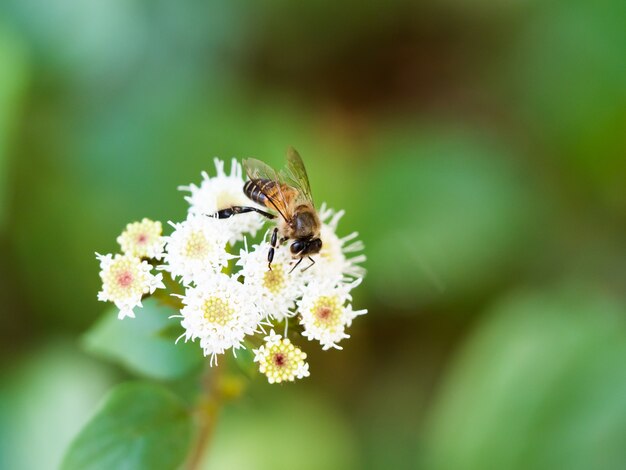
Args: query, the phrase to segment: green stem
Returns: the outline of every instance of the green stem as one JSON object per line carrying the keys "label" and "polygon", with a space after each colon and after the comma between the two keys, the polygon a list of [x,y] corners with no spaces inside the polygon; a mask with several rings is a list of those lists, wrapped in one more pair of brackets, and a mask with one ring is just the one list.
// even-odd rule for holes
{"label": "green stem", "polygon": [[223,399],[220,382],[221,380],[221,373],[220,366],[216,365],[214,368],[208,367],[203,377],[203,394],[200,399],[197,409],[197,416],[199,424],[198,432],[196,442],[190,454],[186,468],[189,470],[195,470],[201,468],[205,454],[213,437],[218,416],[223,404]]}

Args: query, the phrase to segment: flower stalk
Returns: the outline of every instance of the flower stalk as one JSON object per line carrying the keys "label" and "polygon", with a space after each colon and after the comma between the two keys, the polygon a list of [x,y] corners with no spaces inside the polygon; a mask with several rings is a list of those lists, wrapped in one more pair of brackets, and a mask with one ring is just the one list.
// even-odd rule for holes
{"label": "flower stalk", "polygon": [[223,397],[221,391],[220,383],[223,366],[218,365],[215,367],[209,367],[205,369],[202,379],[202,391],[196,409],[197,426],[198,432],[186,466],[187,470],[196,470],[201,468],[205,455],[213,438],[217,422],[223,403]]}

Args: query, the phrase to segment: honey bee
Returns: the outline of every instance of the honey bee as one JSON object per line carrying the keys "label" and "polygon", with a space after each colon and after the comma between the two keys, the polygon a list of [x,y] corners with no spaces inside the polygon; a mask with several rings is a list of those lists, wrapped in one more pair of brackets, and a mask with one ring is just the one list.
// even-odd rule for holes
{"label": "honey bee", "polygon": [[320,236],[321,223],[314,205],[307,173],[303,162],[298,152],[290,146],[287,153],[287,167],[279,172],[257,159],[247,159],[242,162],[249,179],[243,186],[244,194],[253,201],[273,211],[278,212],[278,216],[255,207],[241,206],[234,206],[217,212],[217,218],[227,218],[240,213],[256,212],[269,219],[278,219],[277,226],[273,229],[268,257],[268,266],[270,270],[275,251],[279,245],[291,239],[290,251],[293,258],[298,260],[291,270],[293,271],[306,256],[312,262],[305,270],[316,264],[311,255],[319,253],[322,247]]}

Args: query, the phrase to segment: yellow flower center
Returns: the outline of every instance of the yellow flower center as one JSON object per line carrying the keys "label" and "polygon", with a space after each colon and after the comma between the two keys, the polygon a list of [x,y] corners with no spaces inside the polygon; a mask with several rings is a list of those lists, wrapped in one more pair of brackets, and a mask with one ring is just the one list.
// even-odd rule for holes
{"label": "yellow flower center", "polygon": [[195,231],[190,234],[187,239],[185,247],[182,254],[188,258],[192,258],[201,259],[205,258],[209,252],[211,247],[205,235],[200,231]]}
{"label": "yellow flower center", "polygon": [[287,339],[283,339],[266,349],[264,356],[259,365],[260,372],[264,374],[274,382],[293,381],[297,370],[303,363],[307,356],[300,349],[296,347]]}
{"label": "yellow flower center", "polygon": [[265,271],[263,278],[263,286],[274,295],[284,289],[285,285],[285,276],[283,266],[279,264],[274,264],[271,270]]}
{"label": "yellow flower center", "polygon": [[231,306],[229,302],[217,297],[210,297],[205,300],[202,307],[204,318],[209,322],[215,325],[224,326],[230,322],[233,318],[235,311]]}
{"label": "yellow flower center", "polygon": [[325,328],[331,330],[333,330],[342,325],[341,316],[343,308],[337,296],[320,296],[312,307],[311,312],[313,316],[315,326]]}

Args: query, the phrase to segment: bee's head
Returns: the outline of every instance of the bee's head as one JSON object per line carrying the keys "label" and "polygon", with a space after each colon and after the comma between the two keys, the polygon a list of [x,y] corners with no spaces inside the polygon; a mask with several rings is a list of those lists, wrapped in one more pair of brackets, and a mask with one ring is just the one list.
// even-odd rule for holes
{"label": "bee's head", "polygon": [[290,249],[293,256],[298,257],[302,257],[321,252],[322,242],[320,238],[311,238],[309,239],[298,239],[291,244]]}

